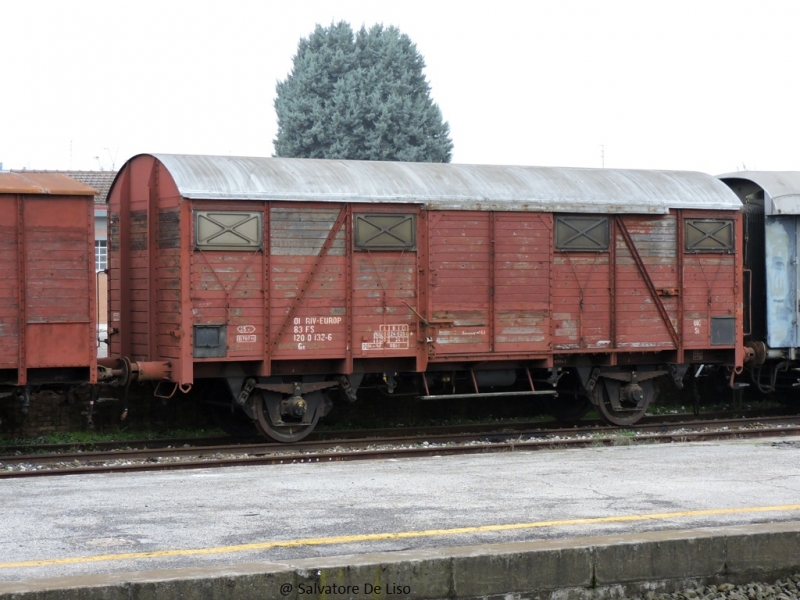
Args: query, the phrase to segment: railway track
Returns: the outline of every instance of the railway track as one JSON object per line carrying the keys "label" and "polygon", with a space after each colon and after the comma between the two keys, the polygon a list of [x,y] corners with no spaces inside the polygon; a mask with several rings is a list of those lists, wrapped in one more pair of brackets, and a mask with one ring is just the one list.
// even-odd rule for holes
{"label": "railway track", "polygon": [[663,422],[639,425],[634,429],[604,426],[561,429],[543,429],[445,433],[376,438],[368,437],[346,439],[305,441],[295,444],[266,443],[65,453],[16,456],[0,456],[0,479],[38,476],[205,468],[253,465],[267,465],[434,456],[581,447],[638,443],[660,443],[759,437],[800,435],[800,416],[790,416],[667,423]]}
{"label": "railway track", "polygon": [[[581,429],[608,427],[604,420],[597,419],[584,419],[567,428],[564,424],[554,420],[547,421],[541,420],[513,422],[452,424],[444,425],[391,427],[347,430],[317,430],[307,438],[305,442],[344,440],[364,438],[386,438],[464,433],[523,432],[538,429],[548,430]],[[165,449],[188,446],[195,447],[206,447],[255,444],[268,445],[262,437],[234,438],[228,436],[196,437],[86,442],[5,444],[0,441],[0,462],[4,456],[76,452],[90,452],[135,449]],[[764,409],[728,411],[697,416],[692,413],[677,413],[646,416],[639,421],[636,428],[662,424],[689,423],[699,418],[704,422],[719,420],[731,421],[737,418],[751,419],[777,417],[789,417],[798,413],[784,407]]]}

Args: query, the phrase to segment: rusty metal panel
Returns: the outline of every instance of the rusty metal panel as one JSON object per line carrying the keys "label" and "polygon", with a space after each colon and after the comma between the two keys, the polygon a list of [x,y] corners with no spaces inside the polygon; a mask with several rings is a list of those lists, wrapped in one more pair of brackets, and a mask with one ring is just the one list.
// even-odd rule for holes
{"label": "rusty metal panel", "polygon": [[0,173],[0,194],[47,195],[70,196],[94,196],[98,191],[62,174],[52,173],[37,173],[15,172],[13,173]]}
{"label": "rusty metal panel", "polygon": [[74,323],[66,322],[52,323],[39,322],[28,324],[26,328],[26,362],[28,368],[63,367],[90,367],[95,359],[95,343],[96,335],[85,322]]}
{"label": "rusty metal panel", "polygon": [[181,195],[191,199],[252,200],[420,204],[431,210],[604,213],[666,213],[672,208],[737,209],[741,204],[727,186],[710,175],[692,172],[446,164],[277,158],[256,158],[221,156],[158,155],[154,156],[164,164],[176,183]]}

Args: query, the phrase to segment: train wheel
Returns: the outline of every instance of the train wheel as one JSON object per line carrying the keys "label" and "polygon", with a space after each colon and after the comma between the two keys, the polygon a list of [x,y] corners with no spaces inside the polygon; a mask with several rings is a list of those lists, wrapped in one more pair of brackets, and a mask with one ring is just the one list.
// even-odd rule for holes
{"label": "train wheel", "polygon": [[293,416],[282,413],[282,406],[284,402],[282,395],[274,392],[255,393],[255,404],[256,426],[261,434],[279,442],[287,443],[300,441],[310,434],[316,426],[324,407],[324,399],[321,392],[312,392],[305,396],[307,414],[300,416]]}
{"label": "train wheel", "polygon": [[602,379],[596,384],[593,392],[594,396],[593,400],[601,417],[610,424],[620,426],[633,425],[643,417],[654,395],[654,389],[652,380],[643,381],[637,384],[627,384],[623,386],[618,382],[606,379]]}

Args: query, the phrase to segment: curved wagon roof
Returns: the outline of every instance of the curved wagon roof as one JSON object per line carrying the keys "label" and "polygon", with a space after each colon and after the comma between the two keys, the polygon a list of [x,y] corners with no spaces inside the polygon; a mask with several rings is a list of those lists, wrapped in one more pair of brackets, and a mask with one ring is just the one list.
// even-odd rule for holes
{"label": "curved wagon roof", "polygon": [[696,172],[450,164],[278,158],[152,154],[168,171],[182,196],[191,199],[388,203],[411,203],[424,205],[427,209],[607,213],[667,213],[672,207],[717,210],[739,210],[742,204],[727,186],[712,176]]}
{"label": "curved wagon roof", "polygon": [[[765,214],[800,214],[800,171],[744,171],[719,175],[718,178],[734,186],[740,187],[743,197],[757,190],[755,186],[764,191],[764,202]],[[739,185],[742,181],[751,184],[743,186]]]}

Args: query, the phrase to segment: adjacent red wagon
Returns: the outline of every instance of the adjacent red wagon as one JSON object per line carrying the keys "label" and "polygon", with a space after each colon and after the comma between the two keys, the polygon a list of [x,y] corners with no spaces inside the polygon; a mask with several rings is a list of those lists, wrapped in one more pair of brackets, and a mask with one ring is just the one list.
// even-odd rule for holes
{"label": "adjacent red wagon", "polygon": [[722,182],[701,173],[170,155],[139,155],[123,166],[109,194],[109,356],[130,359],[125,369],[160,381],[157,393],[165,396],[203,382],[225,380],[234,399],[267,434],[280,439],[297,439],[309,432],[326,410],[332,392],[354,398],[360,385],[381,385],[390,393],[400,386],[426,398],[554,393],[569,373],[583,403],[587,397],[612,422],[628,423],[640,418],[653,396],[653,381],[661,376],[679,383],[690,364],[742,365],[741,203]]}
{"label": "adjacent red wagon", "polygon": [[97,334],[96,325],[94,251],[94,190],[63,175],[38,173],[0,173],[0,396],[17,392],[24,395],[23,406],[27,406],[31,385],[96,382],[97,372],[95,363]]}

